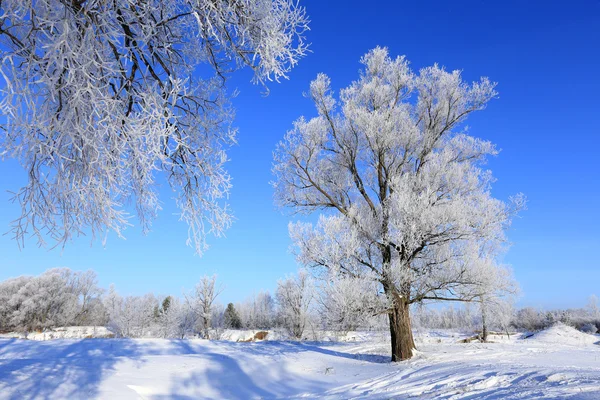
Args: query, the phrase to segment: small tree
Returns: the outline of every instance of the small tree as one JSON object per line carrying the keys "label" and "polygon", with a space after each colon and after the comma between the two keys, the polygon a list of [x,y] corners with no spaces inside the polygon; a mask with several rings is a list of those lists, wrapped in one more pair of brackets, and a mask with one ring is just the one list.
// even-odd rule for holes
{"label": "small tree", "polygon": [[101,307],[99,307],[101,295],[105,291],[99,287],[97,275],[94,271],[90,270],[83,272],[73,272],[72,282],[73,288],[79,297],[80,307],[79,311],[75,317],[75,323],[78,325],[87,325],[88,323],[101,321],[103,318],[103,311]]}
{"label": "small tree", "polygon": [[481,336],[481,341],[486,342],[488,338],[489,326],[498,326],[508,333],[508,329],[512,315],[512,305],[514,298],[518,293],[519,289],[517,284],[513,277],[512,272],[509,268],[495,265],[492,260],[483,260],[479,273],[483,277],[480,280],[479,294],[476,299],[480,306],[482,331]]}
{"label": "small tree", "polygon": [[223,290],[223,287],[216,287],[216,275],[211,276],[213,277],[203,276],[200,281],[196,286],[194,293],[188,298],[188,302],[193,309],[194,309],[199,321],[199,327],[205,339],[210,339],[210,334],[213,306],[216,299]]}
{"label": "small tree", "polygon": [[589,313],[592,318],[600,321],[600,308],[598,304],[598,297],[595,295],[591,295],[588,300],[587,307],[586,307]]}
{"label": "small tree", "polygon": [[224,323],[226,328],[237,329],[241,329],[242,325],[241,320],[233,304],[234,303],[229,303],[224,313]]}
{"label": "small tree", "polygon": [[313,283],[306,271],[301,271],[295,276],[278,281],[276,295],[280,322],[294,338],[301,339],[309,319],[309,310],[314,297]]}
{"label": "small tree", "polygon": [[481,167],[488,156],[498,153],[491,143],[468,135],[460,126],[471,113],[483,109],[496,94],[495,85],[486,78],[471,84],[464,82],[459,71],[448,72],[437,65],[413,73],[404,57],[390,58],[386,49],[376,48],[360,59],[364,67],[358,80],[340,92],[339,101],[334,98],[329,77],[320,73],[310,86],[309,97],[314,101],[318,115],[310,120],[299,118],[277,147],[274,166],[276,199],[279,204],[306,213],[324,210],[316,225],[300,223],[290,225],[290,234],[298,249],[298,259],[305,265],[373,279],[389,300],[389,320],[393,362],[412,357],[414,346],[409,312],[411,304],[423,301],[473,301],[481,277],[477,273],[481,255],[505,242],[504,232],[516,210],[524,203],[521,196],[516,197],[512,207],[492,197],[490,190],[492,175]]}
{"label": "small tree", "polygon": [[167,296],[163,301],[161,307],[161,312],[163,313],[167,313],[173,300],[174,299],[170,296]]}
{"label": "small tree", "polygon": [[195,311],[188,302],[182,302],[178,300],[173,302],[169,308],[167,315],[173,315],[174,328],[173,328],[174,336],[183,340],[188,333],[193,333],[197,322],[197,315]]}
{"label": "small tree", "polygon": [[257,294],[254,294],[236,306],[236,310],[237,310],[244,327],[252,329],[268,329],[273,327],[274,319],[274,301],[270,293],[261,291]]}

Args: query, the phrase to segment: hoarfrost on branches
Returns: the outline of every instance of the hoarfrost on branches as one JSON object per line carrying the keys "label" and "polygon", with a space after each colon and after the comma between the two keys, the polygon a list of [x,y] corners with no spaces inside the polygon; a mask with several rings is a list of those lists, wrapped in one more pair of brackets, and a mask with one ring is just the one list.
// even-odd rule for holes
{"label": "hoarfrost on branches", "polygon": [[205,235],[209,232],[219,235],[230,225],[231,217],[225,201],[231,185],[229,176],[224,168],[227,148],[235,141],[236,131],[231,125],[233,113],[224,85],[229,73],[245,65],[253,69],[255,83],[283,79],[307,50],[303,34],[309,28],[305,10],[294,0],[115,0],[5,0],[0,3],[0,78],[2,82],[0,109],[5,118],[0,139],[0,155],[18,159],[27,173],[27,183],[13,197],[21,205],[21,215],[12,224],[12,232],[21,246],[26,236],[34,236],[42,246],[46,234],[59,246],[90,228],[92,235],[112,230],[120,236],[129,223],[128,204],[133,203],[143,231],[147,232],[160,207],[156,175],[163,173],[175,194],[181,219],[189,225],[189,241],[200,254],[206,249]]}
{"label": "hoarfrost on branches", "polygon": [[484,284],[479,269],[495,258],[505,242],[504,232],[516,211],[523,207],[523,196],[517,195],[510,204],[493,198],[489,189],[493,179],[491,173],[483,168],[486,158],[498,153],[493,143],[470,136],[462,124],[470,113],[483,109],[496,94],[495,85],[487,77],[472,83],[464,82],[459,71],[450,72],[436,65],[413,72],[404,57],[390,58],[386,48],[375,48],[362,58],[363,69],[358,80],[340,91],[339,99],[334,97],[328,76],[321,74],[311,83],[308,95],[315,103],[318,115],[312,119],[299,118],[276,149],[274,166],[276,202],[301,213],[322,212],[317,224],[290,223],[290,233],[297,247],[299,260],[306,265],[333,270],[358,279],[374,279],[391,304],[389,312],[393,360],[411,358],[414,344],[410,330],[409,305],[415,302],[449,300],[475,300],[481,295]]}

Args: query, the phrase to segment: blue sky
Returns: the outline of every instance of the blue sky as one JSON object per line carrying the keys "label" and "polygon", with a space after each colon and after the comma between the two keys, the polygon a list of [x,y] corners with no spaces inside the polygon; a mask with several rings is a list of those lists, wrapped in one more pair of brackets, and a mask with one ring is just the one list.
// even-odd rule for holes
{"label": "blue sky", "polygon": [[[150,291],[163,294],[180,294],[183,288],[191,289],[201,275],[216,273],[225,287],[221,302],[237,301],[263,289],[273,291],[279,278],[298,269],[290,252],[287,225],[291,217],[274,207],[271,177],[272,150],[298,116],[314,116],[313,104],[301,96],[317,73],[324,72],[331,76],[334,88],[344,87],[358,77],[359,58],[374,46],[388,46],[392,55],[406,55],[415,69],[437,63],[452,69],[460,69],[469,81],[485,75],[498,82],[499,98],[467,121],[473,135],[494,141],[502,151],[488,163],[497,179],[492,193],[502,199],[521,191],[529,198],[528,208],[514,223],[508,235],[513,245],[504,260],[512,265],[523,291],[519,304],[546,307],[583,306],[591,293],[600,294],[600,264],[596,252],[600,247],[600,176],[600,76],[600,1],[583,0],[574,2],[520,1],[381,1],[377,2],[304,0],[312,22],[308,36],[312,51],[292,72],[289,81],[270,85],[271,95],[263,97],[261,88],[250,84],[250,71],[239,72],[228,84],[241,92],[235,100],[240,143],[231,150],[229,168],[234,183],[230,201],[237,219],[225,238],[210,238],[211,249],[200,259],[185,243],[187,227],[176,219],[169,197],[163,197],[164,209],[149,236],[143,236],[137,227],[126,230],[127,241],[110,236],[106,247],[85,237],[74,240],[64,251],[40,249],[31,240],[21,252],[8,235],[0,236],[0,279],[25,274],[37,274],[49,268],[60,266],[97,271],[102,286],[114,283],[121,294],[140,294]],[[10,221],[17,216],[18,209],[9,203],[7,190],[17,190],[26,177],[15,161],[0,162],[0,232],[8,231]]]}

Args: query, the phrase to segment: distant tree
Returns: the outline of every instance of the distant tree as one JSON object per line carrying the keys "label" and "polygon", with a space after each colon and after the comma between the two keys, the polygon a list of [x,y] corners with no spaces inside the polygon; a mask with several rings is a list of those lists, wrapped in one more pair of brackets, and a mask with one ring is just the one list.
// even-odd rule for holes
{"label": "distant tree", "polygon": [[506,267],[496,265],[490,259],[486,259],[487,265],[482,265],[480,271],[482,278],[480,281],[479,295],[476,301],[480,304],[481,318],[481,341],[486,342],[488,338],[489,326],[496,326],[507,332],[512,318],[512,305],[514,298],[518,293],[519,289],[510,269]]}
{"label": "distant tree", "polygon": [[211,339],[220,340],[225,330],[225,319],[224,321],[225,307],[220,303],[215,303],[212,308],[211,317]]}
{"label": "distant tree", "polygon": [[268,329],[273,327],[274,311],[274,305],[275,303],[271,295],[268,291],[260,291],[256,296],[253,303],[254,309],[254,329]]}
{"label": "distant tree", "polygon": [[530,332],[545,328],[549,325],[544,315],[539,311],[532,307],[527,307],[521,309],[517,311],[512,323],[516,328],[525,330]]}
{"label": "distant tree", "polygon": [[588,300],[587,308],[592,318],[600,320],[600,308],[598,304],[598,297],[595,295],[591,295]]}
{"label": "distant tree", "polygon": [[0,330],[5,331],[10,331],[16,329],[22,330],[20,329],[23,328],[15,324],[14,315],[21,306],[21,300],[16,300],[17,296],[22,298],[19,294],[22,288],[35,278],[30,276],[21,276],[19,277],[7,280],[0,283]]}
{"label": "distant tree", "polygon": [[324,210],[316,225],[305,223],[290,224],[290,234],[297,247],[299,261],[307,266],[374,280],[388,298],[392,360],[397,361],[411,358],[415,347],[411,328],[410,305],[422,301],[470,301],[475,300],[481,277],[477,273],[480,255],[505,243],[504,231],[514,214],[523,204],[523,196],[517,196],[511,206],[493,198],[490,191],[493,176],[482,167],[487,157],[498,152],[491,143],[468,135],[461,125],[470,114],[483,108],[496,94],[495,85],[486,78],[470,84],[462,80],[460,71],[448,72],[437,65],[413,73],[404,57],[390,58],[386,49],[376,48],[360,59],[364,67],[358,80],[340,91],[339,101],[334,98],[329,77],[321,73],[311,84],[309,95],[316,105],[318,116],[308,120],[299,118],[276,149],[274,166],[276,199],[279,204],[306,213]]}
{"label": "distant tree", "polygon": [[233,304],[234,303],[229,303],[224,313],[224,321],[225,327],[233,329],[241,329],[242,325],[241,320]]}
{"label": "distant tree", "polygon": [[163,300],[161,308],[162,313],[164,313],[168,312],[169,309],[172,301],[173,301],[173,298],[170,296],[168,296]]}
{"label": "distant tree", "polygon": [[270,293],[261,291],[257,294],[252,295],[244,301],[235,306],[240,317],[243,326],[250,329],[268,329],[273,327],[274,321],[274,305],[275,303]]}
{"label": "distant tree", "polygon": [[114,290],[114,286],[111,285],[109,292],[105,298],[104,303],[109,315],[109,326],[118,336],[127,337],[137,337],[152,336],[152,329],[156,321],[156,316],[155,311],[158,305],[158,301],[153,294],[147,294],[143,296],[132,296],[122,297]]}
{"label": "distant tree", "polygon": [[314,298],[314,287],[309,275],[305,271],[301,271],[295,276],[287,277],[286,279],[278,281],[276,295],[279,318],[281,323],[294,338],[301,339],[305,329],[309,320],[309,310]]}
{"label": "distant tree", "polygon": [[67,268],[50,269],[37,277],[24,277],[11,280],[0,284],[0,297],[3,301],[0,307],[0,315],[1,329],[14,329],[26,331],[39,330],[60,326],[79,325],[104,322],[105,316],[100,300],[101,290],[97,285],[97,279],[95,273],[91,271],[81,272],[74,272]]}
{"label": "distant tree", "polygon": [[357,279],[350,276],[335,276],[328,276],[321,284],[316,299],[318,303],[322,321],[327,328],[344,333],[363,327],[374,317],[385,312],[388,306],[385,296],[377,296],[377,289],[372,286],[376,285],[372,280]]}
{"label": "distant tree", "polygon": [[176,298],[174,298],[166,314],[165,315],[170,321],[168,325],[172,330],[173,337],[183,339],[188,334],[193,334],[197,321],[197,315],[194,309],[187,302],[183,302]]}
{"label": "distant tree", "polygon": [[86,325],[93,322],[101,322],[104,318],[104,311],[101,306],[100,298],[104,291],[98,285],[98,281],[97,274],[91,270],[83,272],[74,272],[72,280],[73,282],[73,288],[79,297],[81,306],[79,311],[75,318],[77,320],[74,322],[78,325]]}
{"label": "distant tree", "polygon": [[218,235],[231,224],[230,212],[223,202],[231,186],[224,164],[227,159],[225,152],[235,140],[236,130],[230,126],[234,113],[224,83],[233,71],[246,66],[254,71],[254,83],[283,79],[308,49],[303,36],[309,25],[305,10],[294,0],[120,0],[116,1],[54,0],[2,0],[0,4],[0,110],[3,115],[0,155],[19,159],[27,173],[28,183],[14,195],[22,210],[11,229],[18,242],[34,235],[42,245],[47,234],[58,246],[89,228],[94,235],[110,229],[120,235],[129,222],[126,205],[132,201],[144,232],[148,231],[159,209],[157,174],[163,173],[168,183],[177,194],[176,202],[181,211],[181,219],[189,225],[189,239],[199,254],[206,249],[205,233],[210,230]]}
{"label": "distant tree", "polygon": [[216,275],[211,276],[213,277],[203,276],[200,281],[196,286],[195,291],[188,298],[188,302],[197,315],[200,329],[204,338],[206,339],[210,339],[210,334],[213,307],[216,299],[223,290],[223,287],[216,287]]}

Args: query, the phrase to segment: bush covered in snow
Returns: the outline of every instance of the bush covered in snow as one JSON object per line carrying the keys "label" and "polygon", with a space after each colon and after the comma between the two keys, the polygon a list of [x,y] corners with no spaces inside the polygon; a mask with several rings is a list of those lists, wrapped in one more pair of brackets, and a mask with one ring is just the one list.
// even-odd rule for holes
{"label": "bush covered in snow", "polygon": [[74,272],[66,268],[50,269],[38,277],[23,276],[5,281],[0,284],[0,331],[39,331],[57,326],[80,325],[104,325],[108,320],[100,299],[103,290],[98,287],[96,274],[92,271],[80,272]]}

